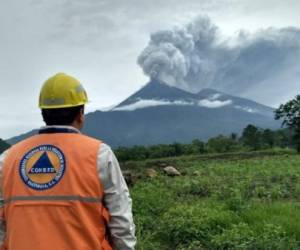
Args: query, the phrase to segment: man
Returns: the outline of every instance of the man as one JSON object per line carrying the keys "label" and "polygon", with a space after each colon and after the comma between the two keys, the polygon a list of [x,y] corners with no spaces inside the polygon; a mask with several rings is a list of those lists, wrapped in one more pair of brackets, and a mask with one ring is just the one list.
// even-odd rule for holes
{"label": "man", "polygon": [[74,78],[60,72],[47,80],[42,87],[39,103],[46,126],[40,129],[38,134],[18,143],[2,154],[0,158],[1,200],[1,214],[2,250],[108,250],[112,249],[133,250],[136,242],[135,234],[135,226],[132,219],[131,200],[128,189],[123,177],[117,160],[109,146],[98,140],[83,135],[79,132],[84,123],[84,105],[88,102],[86,93],[81,84]]}

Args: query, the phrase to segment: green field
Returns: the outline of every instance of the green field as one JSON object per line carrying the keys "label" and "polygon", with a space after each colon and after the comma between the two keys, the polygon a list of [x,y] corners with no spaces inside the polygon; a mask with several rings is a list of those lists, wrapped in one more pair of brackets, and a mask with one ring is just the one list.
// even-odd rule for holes
{"label": "green field", "polygon": [[[133,200],[134,217],[137,228],[138,245],[136,249],[171,249],[300,249],[300,156],[290,151],[268,151],[264,152],[199,156],[190,156],[143,161],[127,162],[122,164],[123,170],[130,170],[134,177],[138,179],[130,189]],[[175,166],[184,175],[176,177],[165,176],[163,166],[167,164]],[[154,178],[145,177],[145,169],[150,167],[157,170],[158,176]]]}

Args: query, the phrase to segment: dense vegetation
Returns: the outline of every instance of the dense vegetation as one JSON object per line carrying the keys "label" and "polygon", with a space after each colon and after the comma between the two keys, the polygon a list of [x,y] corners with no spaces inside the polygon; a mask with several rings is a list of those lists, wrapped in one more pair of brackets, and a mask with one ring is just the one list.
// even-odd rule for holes
{"label": "dense vegetation", "polygon": [[135,146],[131,148],[120,147],[115,150],[117,156],[120,161],[137,160],[142,160],[151,158],[170,157],[176,156],[198,154],[217,153],[236,152],[269,149],[277,147],[281,148],[294,147],[293,132],[290,130],[285,129],[274,131],[267,129],[262,129],[252,125],[248,125],[243,131],[241,137],[234,133],[229,136],[220,135],[210,139],[206,143],[197,139],[193,140],[190,144],[175,143],[171,144],[165,144],[149,146]]}
{"label": "dense vegetation", "polygon": [[[238,154],[220,154],[201,156],[186,156],[156,160],[134,161],[123,163],[122,167],[142,176],[131,189],[138,242],[137,250],[158,249],[162,250],[199,249],[300,249],[300,160],[300,156],[289,150],[281,151],[272,151]],[[182,176],[174,177],[169,177],[163,174],[162,168],[163,164],[171,164],[181,171]],[[158,176],[154,178],[145,178],[143,174],[147,167],[155,168],[158,172]]]}
{"label": "dense vegetation", "polygon": [[281,104],[277,110],[275,112],[275,119],[280,119],[282,120],[282,124],[288,127],[289,128],[294,130],[294,132],[293,139],[296,146],[298,152],[300,153],[300,95],[298,95],[293,99],[284,104]]}
{"label": "dense vegetation", "polygon": [[10,147],[10,145],[1,139],[0,140],[0,154]]}

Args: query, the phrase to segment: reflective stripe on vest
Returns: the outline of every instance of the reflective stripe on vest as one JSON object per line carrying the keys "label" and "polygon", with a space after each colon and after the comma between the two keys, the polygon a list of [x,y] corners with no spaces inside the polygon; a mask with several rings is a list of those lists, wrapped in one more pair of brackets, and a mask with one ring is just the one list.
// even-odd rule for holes
{"label": "reflective stripe on vest", "polygon": [[6,199],[3,201],[5,205],[6,204],[18,201],[54,201],[52,202],[59,201],[76,201],[81,202],[96,203],[100,203],[102,202],[102,198],[90,197],[72,196],[73,195],[67,196],[53,196],[47,195],[49,196],[14,196]]}

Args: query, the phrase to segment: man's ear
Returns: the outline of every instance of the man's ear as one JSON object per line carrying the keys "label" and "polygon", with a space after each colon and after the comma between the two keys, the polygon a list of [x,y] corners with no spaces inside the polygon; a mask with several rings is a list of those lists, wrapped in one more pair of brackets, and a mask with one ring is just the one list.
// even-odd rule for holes
{"label": "man's ear", "polygon": [[80,130],[81,129],[83,128],[85,119],[84,114],[84,110],[83,108],[79,110],[81,111],[79,112],[78,113],[73,124],[76,128]]}
{"label": "man's ear", "polygon": [[78,120],[80,124],[83,124],[85,120],[84,112],[84,108],[82,108],[82,110],[81,108],[78,116]]}

